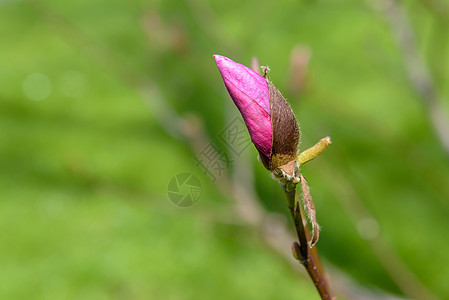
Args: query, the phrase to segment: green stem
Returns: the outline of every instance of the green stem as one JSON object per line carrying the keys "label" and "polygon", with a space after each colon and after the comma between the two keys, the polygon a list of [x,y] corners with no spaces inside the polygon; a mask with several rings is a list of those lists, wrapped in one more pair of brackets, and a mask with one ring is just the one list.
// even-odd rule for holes
{"label": "green stem", "polygon": [[321,267],[318,254],[314,247],[313,249],[309,248],[308,241],[309,236],[308,227],[304,226],[302,213],[301,210],[301,206],[298,201],[295,200],[296,192],[296,185],[288,182],[283,188],[287,198],[287,204],[289,208],[299,242],[299,261],[307,271],[309,276],[314,283],[322,299],[334,299],[331,294],[325,275]]}

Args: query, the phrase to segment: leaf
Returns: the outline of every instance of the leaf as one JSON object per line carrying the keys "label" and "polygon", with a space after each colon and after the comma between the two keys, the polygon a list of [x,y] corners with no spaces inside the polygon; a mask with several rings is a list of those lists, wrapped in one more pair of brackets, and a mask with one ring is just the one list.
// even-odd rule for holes
{"label": "leaf", "polygon": [[303,205],[305,209],[306,215],[308,219],[312,226],[312,236],[310,241],[309,242],[311,248],[318,242],[319,236],[319,226],[316,219],[316,211],[314,203],[308,186],[305,177],[301,174],[299,174],[301,183]]}

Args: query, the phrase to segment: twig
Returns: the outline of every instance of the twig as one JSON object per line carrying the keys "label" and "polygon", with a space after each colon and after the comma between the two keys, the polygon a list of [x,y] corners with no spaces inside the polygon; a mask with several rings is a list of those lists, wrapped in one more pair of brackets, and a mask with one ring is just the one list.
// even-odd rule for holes
{"label": "twig", "polygon": [[312,255],[311,247],[309,247],[307,230],[308,232],[308,228],[303,221],[303,215],[301,210],[301,206],[297,200],[296,202],[296,185],[282,185],[287,199],[287,204],[294,224],[297,237],[299,241],[299,245],[294,243],[292,247],[293,253],[294,255],[305,268],[316,287],[322,299],[328,300],[329,299],[333,299],[323,271],[320,264],[316,250],[314,255]]}
{"label": "twig", "polygon": [[367,3],[375,9],[382,12],[388,20],[397,43],[402,53],[410,82],[423,103],[429,115],[435,132],[448,156],[449,156],[449,118],[447,113],[441,103],[441,96],[432,77],[428,67],[420,56],[413,28],[404,9],[398,0],[371,1]]}

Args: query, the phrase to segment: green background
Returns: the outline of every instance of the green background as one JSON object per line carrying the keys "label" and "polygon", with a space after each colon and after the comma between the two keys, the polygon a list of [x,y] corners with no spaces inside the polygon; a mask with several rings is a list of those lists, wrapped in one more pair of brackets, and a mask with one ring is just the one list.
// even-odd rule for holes
{"label": "green background", "polygon": [[[404,60],[385,15],[362,1],[199,1],[72,1],[0,1],[0,299],[318,299],[312,281],[266,244],[259,231],[249,225],[234,211],[234,200],[220,188],[221,177],[215,183],[195,164],[202,148],[211,140],[229,155],[233,154],[218,136],[238,113],[227,94],[211,54],[219,53],[249,66],[252,56],[271,68],[270,78],[291,104],[302,130],[302,150],[329,134],[334,143],[320,158],[302,167],[316,204],[318,220],[322,228],[318,248],[341,297],[361,299],[364,292],[375,293],[380,298],[388,294],[412,298],[449,298],[449,238],[449,160],[434,130],[428,113],[409,81]],[[448,34],[447,7],[443,1],[404,1],[405,9],[416,35],[418,53],[430,70],[441,98],[441,112],[449,113],[446,44]],[[229,172],[234,174],[237,163],[246,165],[247,174],[254,174],[254,187],[261,204],[291,227],[282,190],[257,160],[257,152],[251,145],[231,164]],[[202,194],[197,205],[182,209],[170,203],[166,186],[177,173],[193,173],[202,183]],[[310,52],[310,60],[303,71],[304,83],[292,82],[291,52],[298,45]],[[205,133],[202,139],[193,141],[175,129],[194,130],[199,122]],[[355,297],[341,293],[345,283],[340,272],[351,279]]]}

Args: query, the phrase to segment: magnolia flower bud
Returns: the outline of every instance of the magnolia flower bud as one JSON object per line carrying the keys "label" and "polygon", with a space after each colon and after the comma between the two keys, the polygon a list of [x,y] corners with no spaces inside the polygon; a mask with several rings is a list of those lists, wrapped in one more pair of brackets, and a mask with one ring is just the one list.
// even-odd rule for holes
{"label": "magnolia flower bud", "polygon": [[258,74],[249,68],[223,56],[218,55],[214,55],[215,61],[222,76],[226,87],[232,99],[242,115],[250,135],[252,141],[259,153],[260,160],[268,170],[273,171],[279,168],[289,175],[293,177],[295,168],[299,141],[300,136],[299,127],[292,110],[281,94],[268,79]]}

